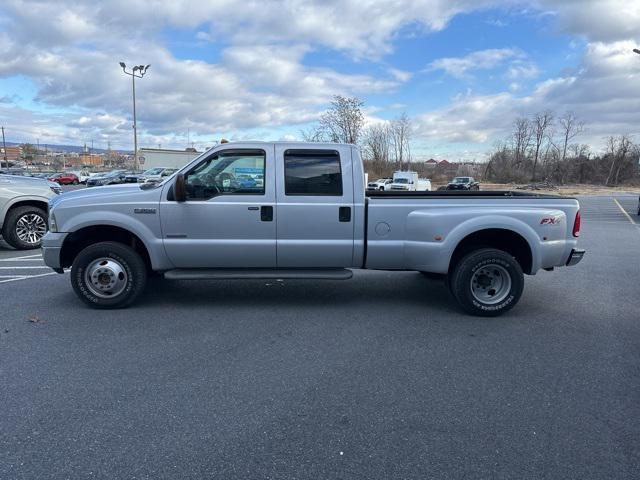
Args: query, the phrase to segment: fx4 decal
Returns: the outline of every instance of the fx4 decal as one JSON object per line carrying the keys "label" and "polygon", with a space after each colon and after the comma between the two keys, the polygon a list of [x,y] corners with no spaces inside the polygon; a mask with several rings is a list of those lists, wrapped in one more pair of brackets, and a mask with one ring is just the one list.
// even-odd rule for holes
{"label": "fx4 decal", "polygon": [[543,217],[540,222],[540,225],[558,225],[562,222],[562,217],[560,216],[552,216],[548,217]]}

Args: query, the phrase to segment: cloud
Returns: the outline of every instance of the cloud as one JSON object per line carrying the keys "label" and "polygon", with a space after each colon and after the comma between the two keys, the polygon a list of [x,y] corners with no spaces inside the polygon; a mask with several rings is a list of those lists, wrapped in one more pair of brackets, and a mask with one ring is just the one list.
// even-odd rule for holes
{"label": "cloud", "polygon": [[389,73],[399,82],[405,83],[410,80],[413,76],[413,73],[411,72],[395,68],[390,68]]}
{"label": "cloud", "polygon": [[637,126],[640,122],[640,99],[636,87],[640,78],[640,60],[629,53],[635,44],[631,40],[611,43],[596,42],[588,44],[580,66],[573,74],[552,78],[539,82],[533,91],[525,95],[516,95],[518,88],[489,95],[481,95],[470,93],[456,96],[446,107],[419,115],[416,119],[418,137],[427,142],[450,142],[479,144],[489,148],[492,142],[507,135],[515,118],[550,109],[559,114],[572,110],[584,122],[587,128],[585,132],[577,141],[601,147],[606,136],[637,133]]}
{"label": "cloud", "polygon": [[23,39],[45,45],[62,45],[91,38],[99,42],[110,42],[121,35],[131,41],[137,41],[166,27],[199,29],[197,34],[198,40],[231,43],[237,45],[306,43],[349,52],[358,57],[379,57],[392,51],[392,38],[401,28],[414,24],[427,31],[440,31],[456,14],[496,4],[491,0],[395,0],[392,4],[385,0],[369,0],[365,6],[359,0],[328,0],[315,2],[303,0],[266,0],[259,2],[241,2],[229,0],[183,0],[161,1],[137,0],[114,0],[77,2],[73,0],[59,0],[52,2],[37,0],[4,0],[6,15],[26,28],[16,32]]}
{"label": "cloud", "polygon": [[[455,15],[491,8],[513,11],[524,5],[530,16],[544,11],[559,32],[581,37],[587,51],[579,69],[539,82],[535,91],[525,92],[526,79],[537,78],[541,73],[522,51],[512,48],[498,48],[436,60],[430,67],[458,77],[471,76],[474,71],[501,68],[512,90],[488,95],[465,94],[454,98],[448,106],[420,115],[421,132],[428,139],[439,137],[453,141],[487,142],[504,130],[503,118],[535,108],[575,109],[594,124],[590,131],[601,133],[628,127],[627,121],[637,122],[638,103],[630,91],[637,82],[637,61],[624,52],[638,37],[636,26],[640,23],[640,3],[620,0],[447,0],[372,0],[280,1],[242,2],[230,0],[120,0],[86,1],[4,0],[0,18],[0,77],[24,76],[37,90],[33,111],[2,102],[1,117],[19,116],[21,129],[40,135],[47,124],[52,136],[109,139],[115,144],[130,145],[131,130],[131,83],[116,66],[118,61],[151,63],[149,74],[137,84],[139,126],[143,141],[167,144],[182,142],[181,135],[188,127],[195,136],[231,135],[285,135],[284,128],[296,133],[304,123],[315,120],[333,94],[368,96],[394,93],[412,78],[413,72],[391,67],[387,60],[403,35],[422,35],[444,29]],[[194,45],[217,52],[215,62],[175,57],[167,48],[166,33],[175,30],[191,32]],[[318,52],[334,54],[354,65],[374,63],[381,75],[357,73],[357,68],[340,70],[328,61],[323,67],[307,63]],[[64,114],[46,112],[64,110]]]}
{"label": "cloud", "polygon": [[633,0],[566,0],[559,2],[555,0],[538,0],[539,7],[550,9],[555,14],[559,28],[565,33],[581,35],[593,42],[614,42],[638,37],[638,25],[640,25],[640,3]]}
{"label": "cloud", "polygon": [[[398,75],[390,73],[388,78],[378,78],[361,74],[342,74],[328,68],[305,66],[303,60],[309,48],[305,46],[234,46],[226,48],[219,63],[177,59],[161,46],[149,41],[141,41],[137,46],[151,67],[145,78],[137,81],[138,119],[141,135],[147,135],[155,141],[159,136],[165,139],[161,142],[168,145],[172,132],[190,129],[196,134],[213,136],[215,132],[252,129],[267,126],[273,129],[285,124],[296,125],[315,120],[319,112],[334,94],[355,95],[392,91],[401,85]],[[130,126],[131,90],[130,77],[125,77],[116,63],[121,59],[129,63],[142,57],[137,49],[123,45],[115,51],[110,49],[88,49],[73,45],[60,49],[43,49],[39,46],[18,44],[5,34],[0,34],[0,76],[23,75],[32,79],[37,87],[37,101],[49,106],[80,109],[83,118],[99,118],[106,108],[114,118],[127,119]],[[125,144],[129,142],[130,131],[93,122],[66,124],[81,130],[93,129],[92,135],[114,134],[113,141]]]}
{"label": "cloud", "polygon": [[463,57],[448,57],[435,60],[429,64],[426,71],[434,71],[441,70],[450,75],[457,78],[467,78],[471,72],[479,70],[492,70],[505,64],[509,64],[507,75],[509,79],[526,78],[535,77],[538,73],[538,69],[527,57],[525,53],[518,49],[514,48],[503,48],[499,49],[489,49],[473,52]]}

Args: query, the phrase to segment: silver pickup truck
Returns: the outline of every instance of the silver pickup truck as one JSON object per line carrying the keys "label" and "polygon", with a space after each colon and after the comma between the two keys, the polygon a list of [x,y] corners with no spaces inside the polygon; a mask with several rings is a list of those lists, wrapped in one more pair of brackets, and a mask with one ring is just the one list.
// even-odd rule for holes
{"label": "silver pickup truck", "polygon": [[357,146],[325,143],[277,143],[252,142],[223,144],[204,153],[160,184],[108,186],[66,193],[51,200],[49,211],[50,231],[43,240],[44,262],[58,273],[71,266],[71,283],[78,296],[92,307],[105,308],[128,307],[144,289],[148,275],[163,275],[167,279],[244,279],[267,278],[349,279],[353,269],[416,271],[443,276],[454,298],[469,313],[490,317],[505,312],[517,303],[523,291],[524,275],[578,263],[585,252],[576,248],[580,227],[579,203],[571,198],[510,192],[365,192],[363,166]]}

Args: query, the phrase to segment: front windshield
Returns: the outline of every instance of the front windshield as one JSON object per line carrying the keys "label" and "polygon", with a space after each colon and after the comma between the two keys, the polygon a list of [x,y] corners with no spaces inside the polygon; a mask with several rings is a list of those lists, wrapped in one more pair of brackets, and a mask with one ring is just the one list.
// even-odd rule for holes
{"label": "front windshield", "polygon": [[454,178],[453,183],[467,183],[469,182],[469,178],[467,177],[456,177],[458,178]]}
{"label": "front windshield", "polygon": [[144,172],[143,175],[157,175],[161,173],[164,169],[162,168],[153,168]]}
{"label": "front windshield", "polygon": [[400,184],[408,184],[409,182],[409,180],[405,178],[401,178],[394,180],[395,183]]}

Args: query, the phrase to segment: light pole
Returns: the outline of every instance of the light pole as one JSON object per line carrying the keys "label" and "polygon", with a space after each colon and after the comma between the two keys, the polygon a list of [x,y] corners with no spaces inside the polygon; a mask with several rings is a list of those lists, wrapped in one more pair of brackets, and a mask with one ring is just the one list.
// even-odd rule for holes
{"label": "light pole", "polygon": [[138,171],[137,137],[136,109],[135,90],[135,78],[142,78],[146,73],[150,65],[137,65],[133,67],[131,72],[126,72],[126,65],[123,61],[119,63],[124,73],[132,77],[133,108],[133,119],[134,141],[134,170]]}

